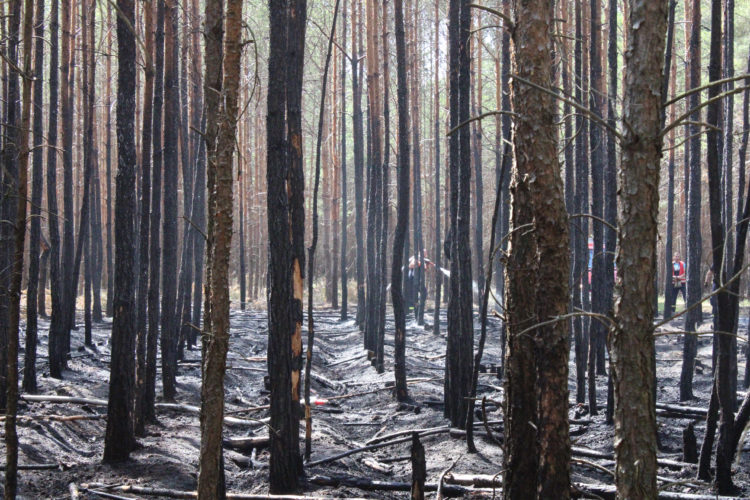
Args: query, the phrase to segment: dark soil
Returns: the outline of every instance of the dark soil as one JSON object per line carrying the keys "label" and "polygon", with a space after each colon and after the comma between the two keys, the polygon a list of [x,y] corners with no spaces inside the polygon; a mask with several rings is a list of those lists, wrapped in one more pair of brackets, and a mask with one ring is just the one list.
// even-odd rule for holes
{"label": "dark soil", "polygon": [[[393,325],[391,316],[386,327],[386,370],[376,374],[362,347],[362,336],[352,320],[341,322],[337,311],[323,309],[316,313],[316,339],[313,370],[319,376],[312,381],[314,400],[312,446],[312,461],[365,445],[373,437],[406,430],[445,426],[442,410],[445,334],[435,336],[430,329],[409,322],[407,336],[407,369],[410,395],[418,406],[399,406],[388,387],[393,382]],[[199,415],[187,411],[158,410],[159,423],[148,428],[148,437],[138,439],[140,447],[128,462],[114,466],[101,464],[105,418],[62,422],[39,418],[51,415],[105,415],[106,406],[21,402],[19,414],[32,418],[19,421],[20,464],[57,463],[57,470],[20,471],[19,492],[22,498],[70,498],[69,483],[98,488],[125,484],[179,490],[195,490],[199,449]],[[238,411],[268,404],[263,378],[266,371],[267,318],[264,311],[233,311],[231,344],[226,382],[227,413],[246,422],[225,426],[225,438],[268,435],[263,421],[267,410]],[[82,348],[83,327],[73,333],[74,354],[62,381],[47,377],[47,322],[40,320],[39,394],[107,399],[110,323],[98,324],[93,333],[98,352]],[[445,433],[424,437],[428,483],[435,483],[448,467],[455,473],[495,475],[502,470],[502,451],[480,426],[475,432],[478,454],[468,454],[464,438]],[[375,480],[410,482],[409,442],[306,468],[307,478],[342,475]],[[225,456],[228,491],[267,494],[268,451],[261,449],[242,452],[226,449]],[[592,422],[571,423],[573,445],[611,453],[613,448],[613,427],[604,424],[607,376],[598,376],[597,381],[601,413],[593,418],[571,403],[571,416]],[[682,341],[679,335],[658,336],[658,402],[678,404]],[[501,421],[502,382],[492,371],[501,361],[498,323],[491,318],[484,360],[489,372],[480,375],[479,396],[488,400],[487,420]],[[186,351],[186,361],[180,364],[178,380],[178,403],[199,405],[200,351]],[[682,431],[691,420],[661,416],[658,420],[662,457],[682,461]],[[706,408],[711,384],[711,337],[701,337],[695,381],[696,400],[681,404]],[[692,466],[681,470],[659,469],[664,487],[670,491],[711,494],[711,485],[695,480],[696,468]],[[318,486],[308,482],[301,494],[320,496],[387,498],[405,498],[406,492],[365,491],[351,487]],[[572,464],[572,480],[583,483],[614,484],[610,474],[578,460]],[[735,480],[745,498],[750,494],[749,457],[747,444],[735,467]],[[613,461],[588,458],[608,470],[614,470]],[[703,438],[704,421],[695,420],[699,446]],[[571,398],[575,393],[573,359],[571,355]],[[501,438],[502,425],[492,424],[493,434]],[[492,490],[485,489],[469,495],[490,496]],[[95,494],[82,491],[81,498],[101,498]],[[114,492],[122,497],[137,498],[134,494]],[[744,373],[744,355],[738,372]],[[671,329],[681,328],[677,319]]]}

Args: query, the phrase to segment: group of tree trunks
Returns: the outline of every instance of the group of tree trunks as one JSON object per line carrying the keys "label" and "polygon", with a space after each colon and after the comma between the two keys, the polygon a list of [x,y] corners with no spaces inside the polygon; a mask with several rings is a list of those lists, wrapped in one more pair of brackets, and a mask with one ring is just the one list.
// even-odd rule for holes
{"label": "group of tree trunks", "polygon": [[[675,130],[684,129],[684,179],[687,286],[680,399],[691,400],[704,291],[701,227],[702,166],[706,163],[714,301],[714,377],[698,476],[711,479],[711,457],[716,443],[715,483],[720,494],[733,493],[731,464],[750,412],[747,397],[736,413],[739,304],[750,204],[745,172],[748,132],[741,134],[736,207],[734,179],[734,94],[744,89],[743,120],[747,125],[750,91],[734,84],[734,0],[710,0],[709,85],[701,86],[701,2],[686,2],[686,92],[676,97],[675,0],[630,0],[624,5],[624,90],[618,125],[618,4],[598,0],[571,2],[504,0],[499,11],[462,0],[448,0],[447,131],[441,123],[440,54],[440,1],[434,4],[434,133],[433,242],[424,235],[422,153],[423,84],[419,53],[420,11],[416,1],[344,0],[339,44],[335,44],[339,0],[334,9],[321,93],[309,261],[305,262],[305,164],[303,160],[303,84],[307,15],[306,0],[269,0],[269,47],[266,110],[268,368],[271,393],[270,484],[273,494],[297,491],[303,466],[298,444],[302,367],[306,362],[307,457],[310,452],[311,420],[309,400],[314,333],[312,307],[318,225],[317,202],[324,123],[341,142],[326,153],[334,165],[324,179],[325,213],[333,232],[327,291],[336,308],[340,274],[341,320],[348,318],[347,94],[347,58],[350,62],[357,322],[375,370],[385,372],[386,307],[389,283],[395,323],[395,398],[408,402],[406,371],[407,318],[413,307],[417,324],[423,324],[427,287],[425,246],[433,247],[435,264],[450,260],[444,390],[445,417],[471,440],[476,379],[484,343],[490,276],[502,301],[506,423],[504,497],[544,498],[570,495],[570,447],[567,386],[571,328],[576,362],[576,401],[597,414],[596,375],[605,375],[609,349],[607,420],[615,425],[616,494],[625,497],[656,497],[655,300],[657,296],[659,184],[663,144],[669,143],[663,325],[671,319],[676,299],[671,280],[675,225]],[[92,323],[112,315],[112,351],[104,461],[126,461],[155,415],[157,350],[160,346],[164,400],[176,400],[177,360],[202,337],[200,499],[224,496],[222,451],[223,383],[228,348],[234,173],[241,174],[238,123],[242,104],[243,0],[207,0],[204,6],[205,68],[201,62],[199,1],[155,0],[139,6],[132,0],[108,6],[106,23],[116,22],[116,51],[106,34],[105,130],[97,127],[97,76],[97,10],[95,2],[13,0],[2,8],[3,70],[0,224],[0,407],[6,410],[6,498],[16,493],[19,333],[24,269],[28,268],[23,390],[37,391],[38,317],[45,314],[46,262],[50,278],[49,375],[62,379],[70,357],[81,270],[83,275],[85,345],[92,349]],[[488,263],[483,259],[482,117],[495,115],[495,207]],[[487,51],[478,10],[499,19],[495,60],[496,112],[483,113],[483,53]],[[239,181],[240,306],[246,307],[246,183]],[[111,58],[117,56],[115,124],[117,169],[111,197]],[[482,293],[482,338],[474,359],[474,279]],[[303,362],[302,324],[305,270],[308,278],[309,341]],[[391,135],[392,35],[395,43],[397,133]],[[391,144],[395,141],[395,228],[391,236]],[[555,22],[572,19],[573,41],[553,37]],[[434,331],[439,332],[442,274],[436,271]],[[100,181],[98,143],[106,144],[106,196]],[[326,117],[327,73],[333,56],[331,112]],[[414,496],[423,495],[424,470],[416,468]],[[62,166],[62,208],[58,207],[57,150]],[[144,85],[139,93],[138,50],[142,50]],[[75,156],[76,120],[80,120],[81,152]],[[48,72],[44,71],[45,36],[49,39]],[[107,276],[104,312],[101,297],[104,268]],[[347,47],[347,10],[351,18],[351,44]],[[181,178],[184,228],[179,228]],[[73,185],[79,156],[81,187]],[[29,259],[25,263],[27,219],[29,223]],[[49,33],[45,33],[45,6],[49,5]]]}

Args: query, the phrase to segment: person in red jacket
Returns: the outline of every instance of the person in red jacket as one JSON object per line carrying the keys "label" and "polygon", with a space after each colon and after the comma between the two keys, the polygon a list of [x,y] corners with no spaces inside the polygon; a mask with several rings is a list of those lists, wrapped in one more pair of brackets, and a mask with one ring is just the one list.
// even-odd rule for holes
{"label": "person in red jacket", "polygon": [[684,262],[680,260],[680,255],[676,252],[673,256],[672,269],[672,283],[673,299],[672,301],[673,313],[676,306],[676,301],[680,292],[687,307],[686,296],[686,267]]}

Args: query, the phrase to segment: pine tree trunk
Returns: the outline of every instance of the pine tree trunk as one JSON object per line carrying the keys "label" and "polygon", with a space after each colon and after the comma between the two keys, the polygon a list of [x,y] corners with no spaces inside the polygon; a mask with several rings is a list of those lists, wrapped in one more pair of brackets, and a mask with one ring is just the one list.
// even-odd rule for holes
{"label": "pine tree trunk", "polygon": [[141,144],[141,153],[140,228],[139,251],[140,255],[138,275],[136,312],[136,368],[134,418],[136,435],[143,435],[146,415],[144,409],[145,405],[147,360],[147,306],[150,262],[149,247],[150,240],[151,162],[152,153],[151,149],[153,117],[154,73],[153,59],[154,53],[154,4],[145,4],[145,11],[145,75],[143,101],[143,122]]}
{"label": "pine tree trunk", "polygon": [[103,461],[112,463],[126,460],[135,445],[132,422],[133,402],[131,397],[134,378],[135,314],[135,292],[136,280],[134,266],[135,261],[134,224],[136,209],[135,188],[136,174],[135,170],[136,158],[134,123],[135,98],[136,46],[134,33],[130,29],[134,22],[134,0],[118,0],[117,32],[118,64],[116,121],[118,142],[118,165],[115,208],[115,277],[113,302],[114,314],[112,329],[112,350],[107,425]]}
{"label": "pine tree trunk", "polygon": [[659,188],[659,163],[661,155],[660,110],[667,15],[667,1],[631,0],[627,27],[630,50],[626,53],[623,121],[630,125],[624,129],[618,223],[620,242],[617,249],[618,291],[615,306],[615,325],[610,334],[615,403],[615,447],[617,496],[624,498],[653,498],[657,497],[656,478],[656,424],[654,395],[652,389],[655,375],[652,360],[654,355],[653,318],[653,270],[655,266]]}
{"label": "pine tree trunk", "polygon": [[[288,99],[291,94],[299,95],[301,91],[301,79],[302,53],[297,60],[290,59],[289,53],[304,47],[304,31],[306,11],[302,2],[296,0],[290,5],[278,0],[269,0],[270,28],[269,86],[279,90],[267,94],[267,200],[269,251],[268,256],[268,300],[269,322],[268,365],[271,389],[271,408],[270,425],[279,432],[271,434],[270,451],[270,490],[274,493],[292,492],[296,489],[301,466],[298,440],[298,405],[294,398],[294,391],[299,380],[294,380],[293,372],[300,368],[293,363],[296,356],[292,354],[295,337],[299,334],[297,320],[301,318],[301,304],[296,297],[301,294],[297,276],[301,277],[300,256],[295,253],[293,237],[304,238],[303,234],[293,234],[300,229],[290,215],[292,202],[289,191],[302,189],[301,178],[291,175],[292,161],[287,152],[285,137],[290,131],[290,142],[297,148],[301,148],[299,129],[287,123],[299,117],[299,109],[293,110],[297,113],[293,117]],[[206,91],[205,98],[207,104],[218,97]],[[206,88],[212,88],[207,75]],[[296,61],[298,68],[291,67]]]}
{"label": "pine tree trunk", "polygon": [[150,217],[149,258],[148,323],[145,390],[143,410],[145,421],[155,421],[155,398],[157,351],[159,332],[159,307],[161,248],[160,243],[160,229],[162,197],[162,174],[163,154],[162,143],[163,105],[164,35],[165,7],[164,0],[156,0],[156,19],[154,41],[154,54],[155,74],[152,125],[152,142],[153,156],[151,194],[151,213]]}
{"label": "pine tree trunk", "polygon": [[396,399],[404,402],[407,398],[405,354],[406,332],[406,314],[402,292],[402,275],[404,244],[408,229],[409,207],[409,150],[408,93],[406,75],[406,55],[403,4],[402,0],[395,0],[394,7],[397,66],[398,136],[397,191],[397,218],[393,246],[391,273],[391,291],[395,325],[395,351],[394,358]]}
{"label": "pine tree trunk", "polygon": [[[232,162],[236,136],[242,43],[241,38],[242,0],[228,0],[226,11],[226,37],[223,42],[223,0],[214,0],[206,3],[206,94],[215,93],[224,97],[207,99],[207,119],[206,138],[209,174],[215,181],[215,189],[209,191],[209,216],[213,221],[213,230],[208,241],[210,248],[210,281],[207,287],[211,323],[205,327],[211,333],[204,338],[204,357],[201,393],[201,444],[198,492],[198,499],[220,499],[225,497],[222,450],[222,436],[224,405],[224,378],[229,340],[229,267],[233,220]],[[223,82],[218,79],[223,75]]]}
{"label": "pine tree trunk", "polygon": [[162,261],[161,265],[162,281],[161,308],[161,341],[163,394],[165,399],[169,401],[174,400],[176,393],[178,330],[175,320],[176,299],[177,249],[177,206],[179,119],[178,56],[178,35],[177,30],[178,12],[176,0],[165,0],[164,85],[164,152],[163,156],[164,176],[164,197],[162,235]]}
{"label": "pine tree trunk", "polygon": [[[471,250],[466,242],[470,241],[470,187],[471,181],[470,156],[470,127],[461,127],[450,137],[451,221],[450,244],[451,276],[450,283],[451,289],[448,310],[448,338],[446,350],[445,389],[445,416],[451,420],[452,425],[463,428],[468,404],[465,398],[470,394],[473,363],[473,304]],[[450,98],[450,125],[452,129],[469,119],[470,109],[470,55],[469,38],[471,13],[468,0],[451,0],[449,12]]]}
{"label": "pine tree trunk", "polygon": [[[700,272],[702,248],[701,227],[701,197],[702,175],[700,124],[701,112],[696,110],[690,117],[691,123],[689,130],[689,174],[688,187],[687,230],[686,238],[688,247],[686,267],[687,279],[687,305],[693,304],[701,299],[701,279]],[[701,8],[699,0],[695,0],[692,5],[691,27],[689,45],[689,88],[698,88],[701,84],[701,50],[700,46],[701,26]],[[695,359],[697,352],[697,338],[693,335],[684,335],[683,356],[680,384],[680,400],[693,399],[692,387]],[[695,331],[701,320],[701,308],[695,308],[685,314],[685,331]],[[700,95],[696,93],[688,97],[688,108],[695,108],[700,103]],[[672,304],[676,306],[677,298],[676,290],[672,289]]]}
{"label": "pine tree trunk", "polygon": [[365,293],[365,260],[363,227],[364,221],[363,193],[364,157],[363,151],[364,147],[363,117],[361,101],[362,100],[360,58],[362,51],[362,28],[363,22],[362,15],[361,0],[357,0],[357,11],[355,15],[355,0],[352,0],[352,36],[351,53],[353,114],[352,115],[354,165],[355,227],[356,253],[357,306],[356,323],[364,331],[366,306]]}
{"label": "pine tree trunk", "polygon": [[47,132],[47,164],[46,168],[47,182],[47,209],[49,214],[48,223],[50,238],[50,278],[51,300],[51,319],[49,331],[48,346],[50,377],[60,378],[63,364],[62,338],[60,334],[61,328],[60,324],[63,318],[62,310],[63,302],[62,295],[63,291],[60,264],[60,238],[58,217],[57,190],[57,155],[59,79],[58,62],[59,4],[58,0],[52,0],[50,14],[50,37],[49,116]]}
{"label": "pine tree trunk", "polygon": [[[29,273],[27,293],[27,317],[24,360],[23,390],[28,393],[33,393],[37,391],[36,374],[37,324],[39,287],[41,228],[41,212],[43,188],[43,143],[44,139],[43,122],[43,96],[44,32],[44,2],[38,1],[36,5],[36,23],[34,33],[36,40],[34,52],[34,67],[33,138],[32,191],[30,241],[29,246]],[[41,314],[44,315],[44,308],[42,303]],[[43,282],[41,289],[45,290]]]}
{"label": "pine tree trunk", "polygon": [[[6,478],[4,492],[4,500],[15,500],[17,487],[18,443],[16,424],[18,405],[18,359],[20,312],[26,229],[28,189],[29,134],[32,96],[32,52],[33,0],[25,0],[22,32],[23,38],[23,59],[20,65],[23,71],[22,95],[18,96],[18,78],[21,72],[14,68],[10,80],[16,89],[8,95],[15,99],[21,97],[21,115],[14,121],[7,122],[8,129],[15,129],[12,140],[17,141],[6,154],[17,155],[17,177],[13,191],[15,196],[10,196],[11,190],[6,196],[16,201],[16,214],[13,229],[13,253],[10,277],[7,345],[7,399],[5,429],[6,465]],[[11,5],[10,33],[11,37],[10,44],[16,46],[11,52],[11,61],[17,60],[18,35],[21,11],[21,0],[14,0]]]}

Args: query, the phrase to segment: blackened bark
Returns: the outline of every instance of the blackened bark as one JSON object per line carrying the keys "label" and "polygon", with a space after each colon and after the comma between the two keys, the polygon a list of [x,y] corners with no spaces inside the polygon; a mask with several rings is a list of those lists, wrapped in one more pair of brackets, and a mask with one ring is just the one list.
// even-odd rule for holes
{"label": "blackened bark", "polygon": [[653,274],[655,268],[659,187],[659,164],[662,144],[660,117],[662,78],[667,21],[667,1],[630,0],[629,17],[626,22],[629,48],[625,55],[625,76],[623,118],[625,123],[620,176],[618,227],[620,238],[617,253],[618,282],[616,290],[615,323],[610,333],[613,379],[615,394],[615,447],[617,496],[624,498],[653,498],[657,496],[656,477],[656,458],[657,444],[654,394],[652,390],[654,379],[653,296],[655,292]]}
{"label": "blackened bark", "polygon": [[[113,232],[112,227],[113,216],[112,215],[112,168],[111,153],[112,149],[111,118],[111,78],[112,40],[111,29],[107,36],[107,48],[108,54],[106,66],[106,120],[105,131],[106,137],[105,144],[106,178],[107,194],[106,211],[107,215],[106,232],[106,248],[107,278],[106,301],[105,309],[108,316],[113,316],[113,293],[114,281],[113,262],[112,239]],[[111,27],[112,6],[108,2],[107,7],[107,25]]]}
{"label": "blackened bark", "polygon": [[355,4],[352,0],[352,48],[351,53],[353,114],[352,115],[354,165],[355,227],[356,253],[357,306],[356,323],[364,330],[365,313],[366,309],[365,298],[364,245],[363,222],[364,218],[363,195],[363,174],[364,164],[363,145],[364,141],[362,107],[361,103],[362,95],[360,80],[360,55],[362,51],[361,35],[363,22],[361,10],[361,0],[358,1],[358,16],[355,24]]}
{"label": "blackened bark", "polygon": [[398,140],[397,180],[397,217],[393,245],[391,273],[391,292],[395,326],[395,350],[394,359],[396,399],[404,402],[408,397],[406,381],[405,349],[406,337],[406,314],[402,286],[404,245],[408,229],[409,209],[409,148],[408,93],[406,77],[406,55],[403,4],[402,0],[395,0],[394,7],[396,51],[397,63]]}
{"label": "blackened bark", "polygon": [[[271,426],[279,432],[271,434],[270,488],[273,493],[290,492],[296,490],[301,464],[299,453],[298,419],[297,410],[293,403],[293,380],[292,341],[296,333],[295,296],[293,277],[295,256],[290,235],[292,231],[290,214],[291,202],[288,189],[302,189],[304,186],[295,186],[291,174],[292,167],[285,138],[288,126],[285,119],[292,119],[287,115],[289,94],[301,92],[301,73],[296,80],[291,78],[294,73],[288,54],[296,43],[304,43],[304,25],[296,25],[290,13],[304,18],[306,13],[305,1],[293,0],[269,0],[270,26],[270,55],[268,65],[269,86],[279,91],[267,93],[267,197],[269,248],[268,261],[268,294],[269,328],[268,368],[271,385]],[[296,147],[301,148],[301,136],[290,137]],[[299,39],[289,40],[290,34],[302,27],[302,33],[293,33]],[[206,92],[205,99],[207,103],[216,97]],[[212,83],[206,81],[206,89]]]}
{"label": "blackened bark", "polygon": [[[587,217],[581,217],[576,223],[578,229],[575,235],[574,250],[574,277],[573,308],[583,309],[587,306],[589,290],[588,267],[588,240],[589,222]],[[575,121],[576,138],[575,143],[575,194],[574,198],[576,213],[583,214],[588,212],[588,190],[589,192],[587,151],[588,145],[587,122],[583,116],[577,113]],[[587,320],[578,315],[573,322],[575,345],[576,385],[576,402],[582,405],[586,399],[586,364],[588,348]],[[574,77],[575,97],[580,103],[584,97],[584,84],[586,80],[583,70],[584,63],[583,46],[583,31],[582,6],[576,4],[575,9]]]}
{"label": "blackened bark", "polygon": [[143,123],[141,141],[141,170],[139,250],[139,262],[136,313],[136,368],[134,418],[136,435],[143,435],[146,415],[144,411],[146,387],[147,345],[147,306],[149,275],[150,212],[151,184],[151,151],[153,116],[154,70],[153,61],[154,37],[154,4],[144,4],[145,16],[145,75],[143,99]]}
{"label": "blackened bark", "polygon": [[60,239],[58,217],[57,190],[57,156],[59,79],[58,62],[59,4],[58,0],[52,0],[50,14],[50,38],[49,115],[47,137],[47,164],[46,168],[47,182],[47,200],[48,222],[50,241],[50,259],[51,321],[48,336],[48,352],[50,373],[50,377],[61,378],[63,362],[62,340],[60,323],[63,317],[62,310],[62,290],[60,270]]}
{"label": "blackened bark", "polygon": [[[693,304],[701,299],[701,278],[700,273],[702,246],[701,227],[701,188],[702,184],[701,167],[701,128],[698,124],[701,120],[701,111],[696,111],[691,116],[689,148],[689,169],[687,215],[687,233],[686,237],[688,252],[686,265],[687,281],[687,305]],[[691,31],[689,43],[689,88],[699,87],[701,83],[701,50],[700,46],[701,26],[701,9],[700,2],[696,0],[692,5]],[[680,400],[687,400],[693,397],[692,386],[695,358],[697,351],[697,337],[688,334],[684,336],[682,368],[680,382]],[[701,320],[701,308],[694,308],[685,314],[685,331],[694,331]],[[688,99],[688,108],[695,108],[700,103],[700,94],[694,93]],[[673,292],[673,304],[677,303],[677,298]]]}
{"label": "blackened bark", "polygon": [[[20,71],[13,68],[10,79],[15,82],[15,95],[11,94],[13,98],[21,97],[21,115],[16,117],[16,122],[8,122],[7,128],[16,128],[13,140],[17,141],[7,153],[17,154],[17,177],[13,192],[6,191],[6,196],[16,201],[16,213],[13,228],[13,243],[12,266],[10,277],[7,346],[7,399],[5,426],[6,472],[4,495],[5,500],[15,500],[17,487],[18,441],[16,422],[18,406],[18,356],[21,294],[24,263],[28,190],[29,129],[30,123],[32,92],[32,50],[33,0],[25,0],[23,26],[23,61],[20,66],[23,72],[23,95],[18,96],[17,84]],[[21,0],[14,0],[11,5],[10,33],[11,37],[11,45],[18,45],[18,35],[21,11]],[[17,52],[10,54],[17,58]]]}
{"label": "blackened bark", "polygon": [[156,7],[155,41],[154,54],[155,74],[152,125],[152,137],[153,161],[152,170],[149,254],[148,325],[145,390],[143,407],[144,421],[155,421],[155,398],[157,351],[159,331],[159,305],[161,249],[160,244],[160,225],[161,215],[163,151],[162,147],[164,43],[164,32],[165,10],[164,0],[157,0]]}
{"label": "blackened bark", "polygon": [[178,37],[177,30],[178,12],[176,0],[166,0],[165,4],[164,111],[164,152],[163,156],[164,196],[162,235],[162,261],[161,265],[162,281],[161,308],[161,341],[163,393],[165,400],[173,400],[176,395],[176,386],[178,331],[175,318],[177,282],[174,278],[177,273],[177,207],[179,116],[178,59]]}
{"label": "blackened bark", "polygon": [[[23,387],[25,392],[32,393],[37,391],[36,376],[37,324],[39,287],[41,229],[41,212],[43,188],[43,158],[44,150],[42,146],[44,140],[43,121],[43,93],[44,33],[44,2],[38,1],[36,5],[36,23],[34,33],[36,40],[34,58],[34,81],[33,88],[34,96],[33,109],[33,144],[31,221],[29,251],[29,273],[27,293],[27,319],[25,345]],[[42,306],[42,315],[44,310]]]}
{"label": "blackened bark", "polygon": [[[341,321],[346,320],[348,316],[348,285],[347,262],[348,207],[347,186],[347,167],[346,163],[347,157],[346,147],[347,143],[346,128],[346,70],[345,55],[342,51],[340,82],[341,88],[341,136],[340,140],[341,156],[341,249],[340,259],[341,293]],[[347,4],[344,0],[342,16],[341,46],[346,46],[347,13]],[[356,57],[353,52],[351,57]]]}
{"label": "blackened bark", "polygon": [[310,404],[311,376],[312,360],[314,341],[314,322],[313,299],[314,273],[314,261],[318,238],[318,198],[320,182],[320,174],[321,152],[325,111],[326,91],[328,80],[328,75],[338,12],[339,0],[337,0],[335,8],[331,31],[329,36],[322,81],[320,104],[318,112],[318,125],[316,143],[315,169],[313,191],[312,226],[312,238],[308,253],[308,340],[306,353],[304,394],[305,404],[305,459],[309,460],[311,452],[311,443],[312,421]]}
{"label": "blackened bark", "polygon": [[[389,190],[390,146],[390,88],[388,28],[388,0],[382,0],[382,20],[381,25],[383,68],[383,121],[384,127],[382,164],[380,170],[379,187],[380,232],[379,232],[376,252],[377,258],[376,271],[378,288],[377,292],[375,320],[376,344],[375,367],[379,374],[384,372],[385,317],[387,298],[387,255],[388,227],[390,215]],[[408,242],[404,254],[405,260],[408,252]]]}
{"label": "blackened bark", "polygon": [[[745,170],[748,145],[748,139],[750,136],[750,129],[747,128],[750,123],[750,89],[744,90],[743,107],[743,129],[742,138],[738,149],[739,159],[739,168],[738,191],[739,195],[738,206],[738,218],[742,212],[739,208],[743,202],[742,195],[745,188],[746,179]],[[746,361],[743,382],[743,387],[747,389],[750,384],[750,365],[747,361],[750,357],[750,344],[746,343],[745,350],[745,355]],[[744,79],[745,86],[750,86],[750,79]],[[748,70],[750,73],[750,53],[748,56]]]}
{"label": "blackened bark", "polygon": [[443,276],[441,268],[441,205],[440,201],[441,191],[440,172],[443,164],[440,154],[440,144],[443,139],[440,132],[440,94],[439,71],[439,55],[440,23],[439,0],[435,0],[434,53],[434,86],[433,90],[434,96],[433,106],[434,117],[433,130],[434,152],[434,174],[435,178],[434,191],[435,205],[434,203],[435,237],[434,255],[435,269],[435,292],[433,326],[433,333],[437,335],[440,331],[440,311]]}
{"label": "blackened bark", "polygon": [[[716,332],[714,339],[717,354],[714,375],[714,382],[719,409],[718,437],[716,455],[716,486],[719,494],[731,494],[734,490],[731,473],[733,451],[732,444],[734,428],[734,412],[736,401],[732,394],[731,369],[732,333],[735,327],[733,301],[728,291],[725,289],[717,294],[717,309]],[[711,127],[707,133],[707,161],[711,234],[712,260],[714,271],[714,286],[719,289],[727,280],[726,266],[724,266],[727,229],[722,220],[722,210],[719,155],[719,132]],[[721,79],[721,0],[711,0],[711,39],[709,63],[709,80],[713,82]],[[721,112],[721,103],[716,101],[709,104],[707,110],[707,121],[709,125],[718,126]],[[708,99],[715,98],[722,89],[718,84],[708,88]]]}
{"label": "blackened bark", "polygon": [[[451,195],[451,280],[451,291],[448,309],[448,339],[446,351],[445,388],[445,415],[453,425],[463,429],[468,403],[466,399],[470,392],[473,360],[473,304],[471,250],[466,242],[470,241],[470,202],[471,166],[470,127],[462,127],[451,136],[450,147]],[[450,3],[449,19],[450,75],[451,84],[450,107],[450,121],[451,129],[469,119],[470,109],[470,55],[469,38],[471,13],[468,0],[455,0]]]}
{"label": "blackened bark", "polygon": [[[222,434],[224,406],[224,378],[229,340],[229,267],[233,220],[232,161],[235,147],[242,47],[241,37],[242,15],[242,0],[228,0],[226,11],[226,37],[223,41],[223,0],[212,0],[206,3],[206,84],[213,86],[206,89],[206,94],[215,93],[223,98],[207,99],[207,116],[206,139],[209,174],[215,181],[215,188],[209,192],[209,214],[214,223],[208,242],[211,256],[209,276],[211,280],[207,285],[207,293],[210,306],[210,324],[205,325],[209,335],[204,336],[204,355],[201,394],[201,445],[198,484],[198,498],[207,500],[222,499],[226,496],[223,469]],[[223,82],[212,75],[223,76]],[[222,58],[222,41],[224,49]]]}
{"label": "blackened bark", "polygon": [[[602,102],[601,33],[601,2],[596,0],[590,0],[591,19],[589,44],[590,48],[589,101],[589,108],[594,116],[601,116]],[[604,147],[600,126],[590,123],[589,132],[591,187],[591,214],[596,218],[603,219],[603,195]],[[604,233],[602,223],[595,219],[592,223],[593,237],[593,255],[591,267],[591,310],[598,315],[606,312],[607,305],[604,301],[604,256],[603,239]],[[599,366],[599,348],[605,336],[604,325],[597,320],[590,323],[589,333],[588,368],[588,391],[589,411],[593,416],[598,414],[596,398],[596,377]]]}
{"label": "blackened bark", "polygon": [[131,396],[134,377],[135,318],[135,227],[136,201],[135,197],[136,155],[134,136],[136,51],[135,36],[129,27],[134,23],[134,0],[118,0],[117,33],[118,57],[118,89],[116,113],[116,123],[118,142],[118,165],[115,208],[115,276],[113,304],[114,314],[112,329],[112,357],[109,390],[108,412],[104,454],[104,462],[119,462],[127,459],[135,444],[132,421],[133,400]]}

